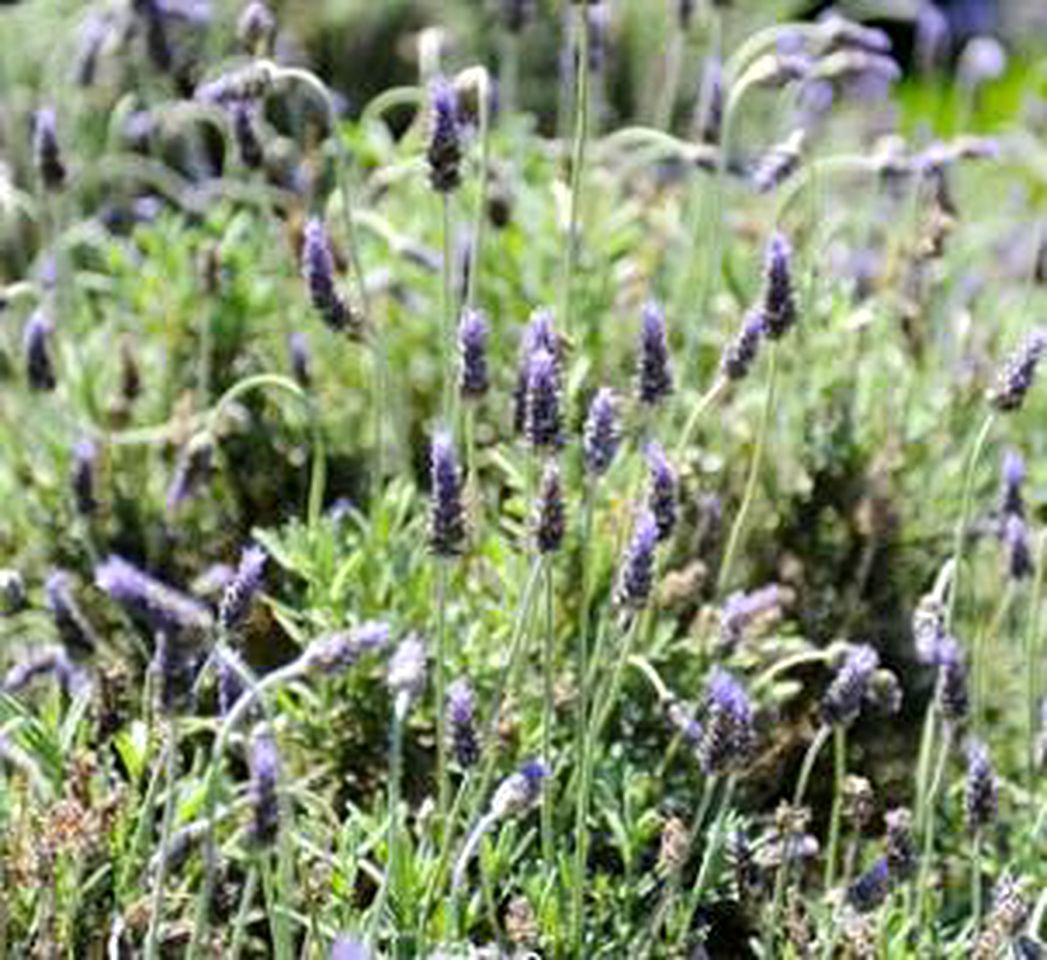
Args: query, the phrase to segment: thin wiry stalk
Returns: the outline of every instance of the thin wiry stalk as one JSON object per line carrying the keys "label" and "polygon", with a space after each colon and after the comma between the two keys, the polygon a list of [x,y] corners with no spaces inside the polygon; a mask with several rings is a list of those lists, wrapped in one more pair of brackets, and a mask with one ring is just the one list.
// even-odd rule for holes
{"label": "thin wiry stalk", "polygon": [[844,785],[846,773],[846,727],[837,725],[833,733],[834,755],[834,794],[831,812],[830,827],[824,879],[824,887],[827,892],[832,889],[835,882],[841,827]]}
{"label": "thin wiry stalk", "polygon": [[447,564],[443,559],[437,559],[437,627],[434,668],[434,706],[436,722],[437,752],[437,835],[440,843],[445,843],[450,827],[447,821],[450,802],[450,786],[448,770],[445,706],[447,671],[446,630],[447,584],[448,573]]}
{"label": "thin wiry stalk", "polygon": [[479,188],[474,213],[469,271],[466,295],[466,307],[471,309],[475,306],[478,281],[480,270],[487,215],[487,202],[490,173],[491,126],[490,119],[490,81],[485,69],[478,85],[479,113],[479,132],[481,147]]}
{"label": "thin wiry stalk", "polygon": [[577,71],[575,79],[575,103],[574,107],[575,125],[571,158],[569,218],[564,257],[564,272],[562,280],[560,310],[565,333],[570,338],[573,332],[572,300],[579,240],[580,208],[590,107],[589,78],[589,27],[588,4],[577,6],[579,44],[577,54]]}
{"label": "thin wiry stalk", "polygon": [[[586,485],[582,533],[582,601],[576,653],[576,691],[575,769],[583,770],[586,754],[586,727],[588,711],[588,655],[593,562],[592,535],[595,506],[595,482]],[[571,943],[574,955],[580,955],[584,936],[584,886],[586,870],[586,852],[583,836],[588,815],[583,793],[579,790],[576,798],[574,874],[571,899],[572,903],[571,918],[572,926]]]}
{"label": "thin wiry stalk", "polygon": [[721,597],[729,586],[734,560],[741,542],[748,513],[754,499],[770,421],[774,406],[777,381],[777,344],[771,343],[768,348],[769,362],[769,369],[764,403],[743,497],[729,535],[717,581],[717,595]]}
{"label": "thin wiry stalk", "polygon": [[980,826],[975,832],[972,841],[971,886],[972,914],[972,927],[976,934],[981,924],[983,909],[982,862],[983,831]]}
{"label": "thin wiry stalk", "polygon": [[924,801],[924,841],[917,886],[918,893],[917,912],[917,925],[922,928],[927,918],[930,873],[933,857],[936,820],[935,808],[946,765],[951,748],[954,731],[951,723],[947,722],[943,726],[942,740],[933,778]]}
{"label": "thin wiry stalk", "polygon": [[[552,759],[552,730],[555,719],[555,671],[554,656],[555,633],[554,594],[554,575],[552,555],[545,557],[545,622],[543,654],[542,754],[545,763],[551,767]],[[541,820],[543,857],[547,870],[554,871],[553,788],[548,782],[542,791],[541,804]]]}
{"label": "thin wiry stalk", "polygon": [[258,880],[259,872],[256,864],[251,864],[243,888],[236,916],[234,921],[230,952],[230,960],[238,960],[241,952],[246,934],[247,921],[254,898]]}
{"label": "thin wiry stalk", "polygon": [[173,827],[177,781],[178,739],[178,724],[175,717],[170,717],[168,725],[168,739],[165,768],[165,795],[158,856],[158,865],[154,881],[154,889],[144,955],[147,960],[155,960],[159,955],[159,930],[162,918],[167,870],[167,861]]}
{"label": "thin wiry stalk", "polygon": [[1025,637],[1026,677],[1026,712],[1027,734],[1026,752],[1027,770],[1027,787],[1031,795],[1034,791],[1036,772],[1036,740],[1039,722],[1038,701],[1039,697],[1038,666],[1038,640],[1044,579],[1044,569],[1047,558],[1047,532],[1041,532],[1036,553],[1034,586],[1028,610]]}
{"label": "thin wiry stalk", "polygon": [[389,893],[398,876],[399,862],[403,727],[409,703],[405,695],[400,693],[394,706],[390,737],[389,756],[388,817],[386,868],[382,884],[376,899],[368,932],[368,940],[376,950],[383,916]]}
{"label": "thin wiry stalk", "polygon": [[708,409],[723,393],[728,385],[727,378],[718,377],[712,385],[694,406],[682,433],[677,447],[676,456],[677,462],[681,462],[689,447],[701,418]]}

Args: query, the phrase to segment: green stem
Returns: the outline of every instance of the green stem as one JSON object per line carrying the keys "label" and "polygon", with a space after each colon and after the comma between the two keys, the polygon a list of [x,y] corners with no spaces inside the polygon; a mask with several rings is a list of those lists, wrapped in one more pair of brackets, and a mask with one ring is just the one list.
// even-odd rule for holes
{"label": "green stem", "polygon": [[448,774],[445,706],[447,671],[446,629],[447,583],[448,570],[445,561],[437,560],[437,628],[434,670],[434,707],[436,722],[437,750],[437,782],[438,792],[437,823],[439,842],[443,843],[449,831],[447,820],[450,799]]}
{"label": "green stem", "polygon": [[400,824],[403,724],[409,704],[409,697],[402,693],[394,706],[389,749],[388,826],[387,843],[387,864],[382,884],[376,900],[368,932],[368,942],[376,949],[385,907],[391,889],[397,878],[399,866]]}
{"label": "green stem", "polygon": [[162,918],[167,868],[167,861],[173,826],[177,777],[178,743],[178,723],[172,715],[168,724],[168,745],[166,758],[164,811],[161,823],[160,845],[153,897],[144,954],[146,960],[155,960],[159,955],[158,936]]}
{"label": "green stem", "polygon": [[570,182],[569,220],[564,259],[564,270],[561,293],[561,314],[564,331],[570,340],[573,332],[572,299],[579,238],[580,204],[589,120],[589,28],[588,5],[577,6],[579,44],[577,55],[577,74],[575,80],[575,126],[571,159]]}
{"label": "green stem", "polygon": [[762,463],[767,434],[775,399],[777,376],[777,345],[772,342],[769,346],[769,367],[766,394],[743,498],[729,535],[717,582],[717,595],[721,597],[729,586],[734,560],[740,546],[748,513],[754,500],[759,473]]}
{"label": "green stem", "polygon": [[972,925],[975,937],[981,924],[983,908],[982,873],[982,828],[977,828],[972,841],[972,866],[971,885],[972,907]]}
{"label": "green stem", "polygon": [[444,193],[441,198],[442,208],[442,313],[443,326],[441,338],[443,417],[444,423],[450,426],[454,421],[452,413],[454,402],[454,358],[453,347],[455,332],[454,286],[454,250],[453,252],[451,197],[449,193]]}
{"label": "green stem", "polygon": [[[961,509],[961,514],[955,530],[953,551],[954,565],[945,626],[947,631],[952,629],[962,573],[966,537],[972,506],[975,477],[977,464],[995,420],[996,412],[990,412],[986,417],[977,435],[969,455],[965,469]],[[975,689],[979,687],[978,668],[975,664]]]}
{"label": "green stem", "polygon": [[1040,532],[1036,555],[1034,584],[1028,612],[1025,637],[1027,737],[1027,766],[1028,788],[1031,798],[1035,789],[1036,767],[1036,739],[1039,725],[1038,706],[1039,689],[1037,665],[1038,661],[1038,637],[1044,578],[1045,561],[1047,561],[1047,532]]}
{"label": "green stem", "polygon": [[936,820],[935,806],[952,744],[953,732],[952,723],[945,723],[943,727],[942,741],[933,778],[924,802],[923,818],[924,822],[924,841],[919,873],[918,886],[917,924],[922,929],[927,918],[926,910],[928,903],[930,873],[933,856]]}
{"label": "green stem", "polygon": [[707,410],[722,394],[727,388],[729,381],[722,377],[718,377],[712,385],[694,406],[682,433],[676,452],[676,461],[681,463],[689,447],[696,429],[702,417]]}
{"label": "green stem", "polygon": [[249,870],[241,895],[236,917],[234,922],[232,940],[230,950],[230,960],[238,960],[242,949],[246,933],[247,922],[250,909],[252,905],[258,880],[258,868],[253,863]]}
{"label": "green stem", "polygon": [[[555,716],[554,655],[555,637],[554,578],[552,555],[545,557],[545,639],[543,647],[543,685],[544,691],[542,721],[542,757],[548,768],[552,770],[552,732]],[[543,858],[546,870],[554,873],[553,792],[552,785],[547,783],[541,792],[541,821]]]}
{"label": "green stem", "polygon": [[482,258],[482,252],[485,233],[489,179],[491,131],[490,116],[490,83],[487,71],[482,70],[482,79],[478,86],[479,110],[479,132],[481,147],[479,191],[475,208],[472,235],[472,247],[466,297],[466,306],[471,309],[475,306],[478,280]]}
{"label": "green stem", "polygon": [[834,793],[824,879],[824,888],[827,892],[832,889],[835,882],[844,795],[844,781],[846,773],[846,727],[841,725],[834,728],[833,736],[834,752]]}
{"label": "green stem", "polygon": [[[582,556],[582,602],[576,654],[576,680],[577,686],[576,703],[575,768],[580,770],[584,768],[586,751],[586,726],[588,710],[588,655],[592,582],[592,534],[594,518],[596,483],[586,483],[581,546]],[[581,956],[584,936],[584,889],[586,869],[585,826],[589,814],[580,790],[576,798],[574,875],[572,889],[572,948],[575,956]]]}

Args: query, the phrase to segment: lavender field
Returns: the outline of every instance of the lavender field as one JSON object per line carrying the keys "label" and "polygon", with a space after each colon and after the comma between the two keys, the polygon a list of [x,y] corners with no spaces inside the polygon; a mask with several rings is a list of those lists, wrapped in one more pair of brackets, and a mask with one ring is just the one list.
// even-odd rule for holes
{"label": "lavender field", "polygon": [[21,0],[0,5],[0,957],[9,958],[764,958],[1039,958],[1047,951],[1047,434],[1047,108],[1047,16],[1036,2],[733,0]]}

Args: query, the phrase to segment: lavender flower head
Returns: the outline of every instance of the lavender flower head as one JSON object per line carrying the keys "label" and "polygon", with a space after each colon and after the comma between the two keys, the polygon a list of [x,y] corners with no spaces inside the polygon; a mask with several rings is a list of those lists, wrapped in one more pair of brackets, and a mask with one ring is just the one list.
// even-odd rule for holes
{"label": "lavender flower head", "polygon": [[72,661],[63,647],[57,646],[45,646],[15,663],[7,672],[0,683],[0,691],[10,694],[19,693],[34,682],[45,677],[51,677],[64,692],[75,695],[87,690],[90,684],[86,670]]}
{"label": "lavender flower head", "polygon": [[1026,476],[1026,469],[1024,461],[1020,454],[1012,449],[1008,449],[1004,456],[1001,467],[1001,514],[1005,517],[1012,515],[1020,517],[1025,517],[1025,508],[1022,489]]}
{"label": "lavender flower head", "polygon": [[757,356],[760,342],[766,330],[765,314],[762,307],[754,307],[748,311],[743,319],[742,326],[735,338],[724,349],[720,365],[721,373],[730,380],[734,381],[742,379],[748,374]]}
{"label": "lavender flower head", "polygon": [[464,769],[472,768],[479,760],[480,749],[476,727],[475,697],[471,686],[467,680],[463,678],[452,683],[447,692],[446,713],[450,748],[459,765]]}
{"label": "lavender flower head", "polygon": [[255,56],[268,56],[272,50],[277,27],[276,19],[268,7],[260,0],[252,0],[243,9],[237,21],[236,31],[237,39],[246,52]]}
{"label": "lavender flower head", "polygon": [[861,913],[869,912],[880,906],[885,901],[890,890],[891,878],[887,858],[879,857],[872,867],[853,881],[847,889],[846,896],[847,902]]}
{"label": "lavender flower head", "polygon": [[624,609],[634,611],[642,610],[648,603],[653,584],[655,553],[659,537],[657,521],[649,510],[644,510],[638,518],[620,571],[615,593],[615,602]]}
{"label": "lavender flower head", "polygon": [[74,502],[77,512],[84,517],[90,516],[97,510],[96,485],[97,447],[90,439],[82,439],[74,446],[70,480]]}
{"label": "lavender flower head", "polygon": [[301,331],[292,331],[287,338],[287,344],[290,360],[291,369],[295,380],[302,389],[309,389],[312,382],[312,359],[307,335]]}
{"label": "lavender flower head", "polygon": [[789,242],[781,232],[775,231],[769,240],[765,256],[765,289],[763,301],[764,327],[767,336],[775,340],[784,336],[797,321],[797,314],[791,272],[792,251]]}
{"label": "lavender flower head", "polygon": [[536,448],[549,448],[558,446],[561,439],[561,423],[559,393],[559,371],[555,356],[542,347],[531,353],[528,366],[525,423],[525,431],[529,442]]}
{"label": "lavender flower head", "polygon": [[585,424],[583,443],[583,450],[586,469],[596,476],[603,476],[612,464],[620,445],[621,435],[616,397],[611,388],[601,388],[596,393],[590,405]]}
{"label": "lavender flower head", "polygon": [[532,313],[528,324],[521,339],[518,366],[517,381],[514,391],[514,431],[518,434],[523,434],[527,427],[527,409],[531,363],[534,354],[542,350],[546,351],[553,357],[556,364],[557,382],[559,384],[559,339],[555,330],[552,312],[545,308],[537,308]]}
{"label": "lavender flower head", "polygon": [[466,535],[464,510],[462,500],[462,480],[452,440],[448,432],[440,431],[434,437],[431,448],[431,492],[432,500],[429,541],[431,549],[437,556],[446,557],[458,556],[463,552]]}
{"label": "lavender flower head", "polygon": [[663,542],[669,539],[677,523],[677,476],[661,445],[652,441],[647,447],[646,453],[649,475],[649,483],[647,505],[656,522],[659,542]]}
{"label": "lavender flower head", "polygon": [[872,678],[879,665],[879,658],[875,650],[867,645],[859,645],[851,648],[822,699],[822,719],[829,726],[848,726],[858,718],[863,701],[868,698]]}
{"label": "lavender flower head", "polygon": [[460,169],[462,157],[461,130],[459,125],[457,96],[453,86],[446,78],[439,76],[431,81],[429,88],[431,116],[430,138],[427,151],[430,182],[432,189],[440,193],[450,193],[460,185]]}
{"label": "lavender flower head", "polygon": [[536,507],[535,526],[535,541],[539,553],[546,555],[559,551],[563,543],[565,523],[563,495],[559,468],[554,460],[549,460],[544,467],[540,483]]}
{"label": "lavender flower head", "polygon": [[169,514],[174,514],[183,503],[195,495],[211,476],[213,464],[213,442],[207,434],[202,433],[193,437],[180,452],[166,496],[166,508]]}
{"label": "lavender flower head", "polygon": [[85,659],[94,653],[97,647],[97,641],[94,632],[72,594],[70,574],[61,570],[55,570],[48,577],[45,583],[45,597],[61,642],[70,655],[77,659]]}
{"label": "lavender flower head", "polygon": [[1020,408],[1028,391],[1032,385],[1037,367],[1047,346],[1047,337],[1042,331],[1035,331],[1028,336],[1023,343],[1005,362],[998,375],[996,384],[988,395],[989,402],[997,411],[1010,412]]}
{"label": "lavender flower head", "polygon": [[111,555],[95,569],[95,584],[114,601],[147,624],[155,631],[175,635],[194,630],[207,630],[211,624],[211,616],[207,608],[194,598],[161,582],[119,556]]}
{"label": "lavender flower head", "polygon": [[935,696],[938,709],[945,719],[954,722],[958,722],[966,717],[969,709],[969,695],[966,664],[958,642],[953,637],[945,635],[941,638],[935,652],[935,662],[937,667],[936,688]]}
{"label": "lavender flower head", "polygon": [[966,822],[969,831],[974,834],[992,824],[996,817],[998,806],[998,783],[986,746],[979,741],[970,741],[967,750],[967,773],[964,791],[964,805]]}
{"label": "lavender flower head", "polygon": [[49,347],[49,340],[53,330],[53,324],[43,308],[39,308],[29,317],[23,332],[23,351],[27,382],[31,390],[43,392],[54,390],[56,384],[56,378]]}
{"label": "lavender flower head", "polygon": [[1034,570],[1034,565],[1029,540],[1029,532],[1027,523],[1022,517],[1016,514],[1011,514],[1005,518],[1003,537],[1007,552],[1007,571],[1011,579],[1018,581],[1030,577]]}
{"label": "lavender flower head", "polygon": [[886,857],[890,874],[895,881],[902,881],[908,879],[915,874],[918,860],[917,846],[912,831],[912,815],[909,809],[901,807],[890,810],[885,814],[886,840]]}
{"label": "lavender flower head", "polygon": [[4,567],[0,572],[0,615],[7,616],[12,616],[23,611],[28,605],[24,578],[18,570]]}
{"label": "lavender flower head", "polygon": [[491,801],[491,814],[497,819],[520,816],[525,813],[536,804],[541,794],[542,784],[548,775],[548,769],[542,761],[533,760],[524,764],[519,771],[511,775],[500,784]]}
{"label": "lavender flower head", "polygon": [[399,644],[389,661],[387,673],[387,684],[396,699],[402,698],[408,703],[420,696],[424,689],[426,681],[426,651],[422,642],[416,635],[410,635]]}
{"label": "lavender flower head", "polygon": [[653,406],[672,393],[673,385],[664,313],[660,305],[652,299],[643,306],[641,321],[641,331],[639,343],[638,391],[641,402]]}
{"label": "lavender flower head", "polygon": [[275,842],[279,833],[280,819],[278,784],[280,773],[280,759],[273,736],[265,730],[253,736],[250,749],[250,777],[249,796],[252,815],[252,839],[261,846],[270,846]]}
{"label": "lavender flower head", "polygon": [[704,772],[708,775],[719,775],[743,765],[751,754],[755,740],[752,706],[744,689],[738,681],[724,669],[717,667],[712,670],[707,686],[703,736],[699,749],[699,758]]}
{"label": "lavender flower head", "polygon": [[337,290],[335,278],[335,264],[326,227],[320,218],[314,217],[307,222],[304,233],[301,260],[302,276],[306,283],[312,304],[327,325],[335,331],[343,331],[350,322],[350,313],[345,300]]}
{"label": "lavender flower head", "polygon": [[380,621],[367,621],[348,631],[339,631],[321,636],[311,643],[302,656],[302,663],[308,671],[314,669],[327,673],[353,666],[363,655],[383,650],[388,646],[391,632],[389,625]]}
{"label": "lavender flower head", "polygon": [[43,107],[34,113],[32,125],[32,142],[34,163],[42,184],[47,191],[54,192],[62,188],[66,179],[66,170],[57,140],[55,111],[50,107]]}
{"label": "lavender flower head", "polygon": [[231,631],[241,625],[248,612],[253,599],[261,587],[268,558],[266,553],[260,546],[252,545],[243,551],[235,576],[226,588],[219,607],[219,623],[224,630]]}
{"label": "lavender flower head", "polygon": [[490,386],[487,359],[488,327],[486,316],[480,310],[466,309],[460,319],[458,334],[460,357],[459,388],[461,395],[468,399],[477,399],[487,394]]}
{"label": "lavender flower head", "polygon": [[249,169],[256,170],[262,166],[264,159],[264,148],[259,136],[257,125],[257,108],[254,102],[247,100],[233,100],[228,107],[232,127],[233,137],[241,162]]}
{"label": "lavender flower head", "polygon": [[784,601],[783,590],[776,584],[770,584],[750,592],[736,591],[727,597],[720,612],[720,630],[719,643],[725,650],[733,650],[744,638],[746,632],[754,622],[778,610]]}

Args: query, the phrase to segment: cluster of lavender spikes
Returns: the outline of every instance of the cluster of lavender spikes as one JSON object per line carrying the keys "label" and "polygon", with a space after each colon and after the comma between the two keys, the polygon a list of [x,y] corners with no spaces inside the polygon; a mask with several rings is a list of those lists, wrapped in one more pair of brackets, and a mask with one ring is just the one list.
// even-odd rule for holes
{"label": "cluster of lavender spikes", "polygon": [[872,647],[862,644],[845,649],[844,658],[822,699],[821,710],[823,722],[831,727],[847,727],[859,717],[863,703],[868,703],[886,713],[896,713],[901,707],[901,688],[895,675],[890,671],[880,668],[879,656]]}

